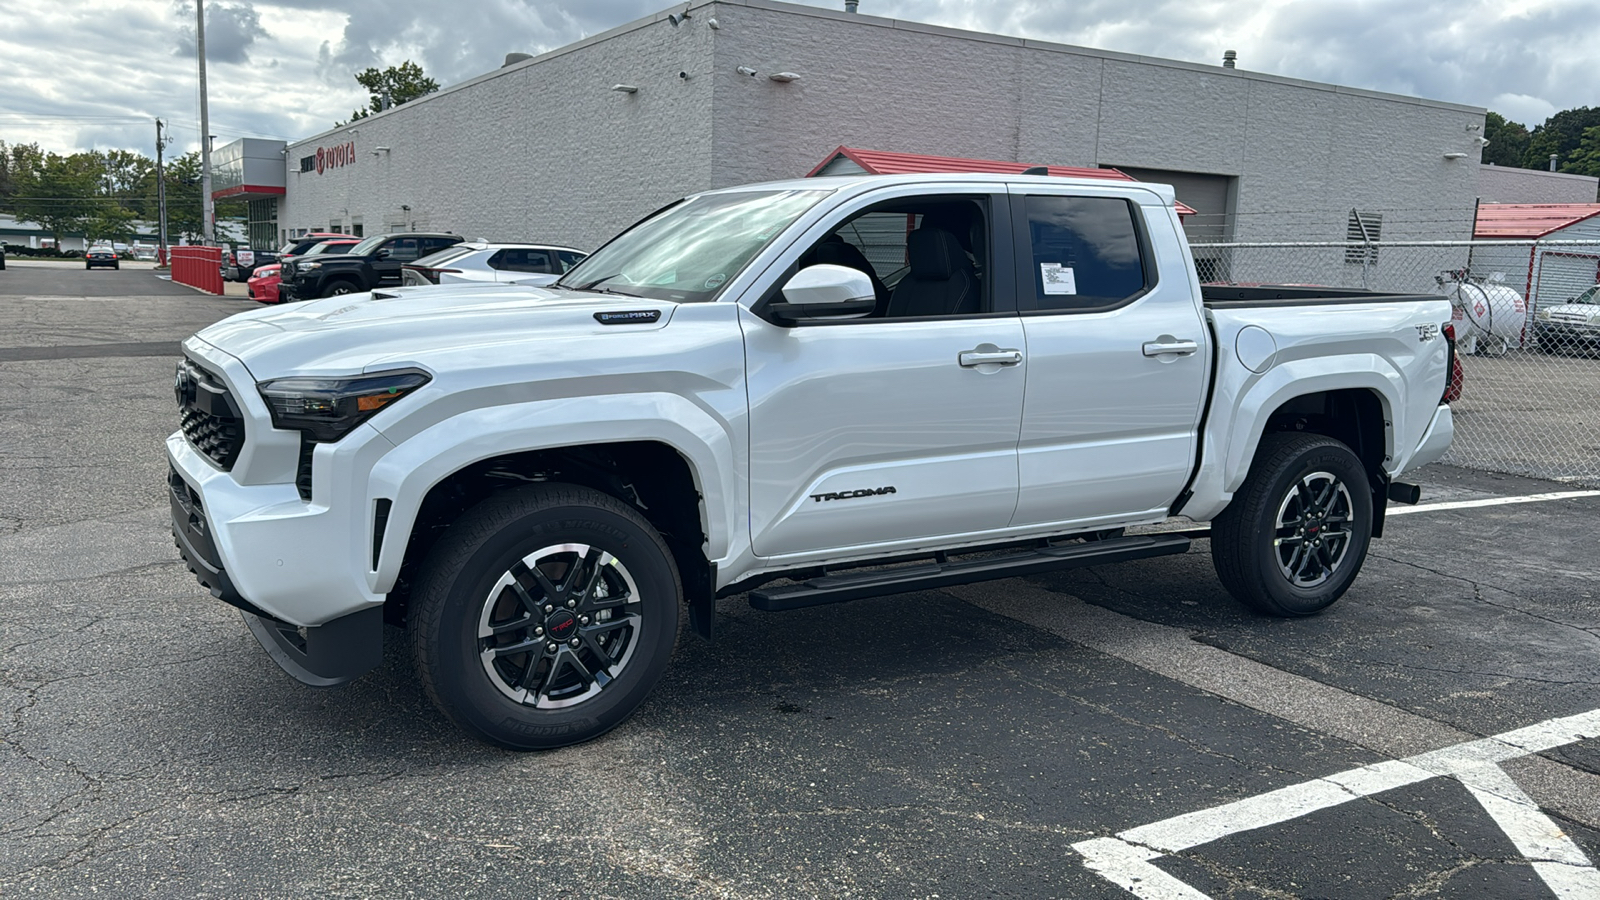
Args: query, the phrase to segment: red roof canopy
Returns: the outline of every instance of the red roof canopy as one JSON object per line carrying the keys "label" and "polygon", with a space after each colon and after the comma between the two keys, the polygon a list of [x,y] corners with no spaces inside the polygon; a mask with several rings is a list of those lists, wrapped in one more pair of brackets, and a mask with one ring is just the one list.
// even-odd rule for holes
{"label": "red roof canopy", "polygon": [[[871,174],[962,173],[1021,174],[1034,165],[1023,163],[936,156],[872,150],[840,146],[809,172],[806,177],[814,176],[841,155]],[[1134,178],[1114,168],[1084,168],[1046,165],[1048,175],[1058,177],[1090,178],[1136,182]],[[1196,210],[1178,201],[1175,205],[1180,216],[1195,215]]]}
{"label": "red roof canopy", "polygon": [[1532,239],[1545,236],[1568,226],[1600,214],[1600,204],[1480,204],[1474,231],[1474,238]]}

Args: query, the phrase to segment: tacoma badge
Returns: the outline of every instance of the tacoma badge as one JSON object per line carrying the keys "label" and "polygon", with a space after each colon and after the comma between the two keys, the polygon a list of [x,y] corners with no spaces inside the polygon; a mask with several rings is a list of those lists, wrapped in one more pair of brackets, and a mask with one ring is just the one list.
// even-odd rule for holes
{"label": "tacoma badge", "polygon": [[893,486],[886,486],[873,489],[862,489],[839,492],[827,492],[810,496],[814,501],[819,502],[834,500],[850,499],[897,493]]}

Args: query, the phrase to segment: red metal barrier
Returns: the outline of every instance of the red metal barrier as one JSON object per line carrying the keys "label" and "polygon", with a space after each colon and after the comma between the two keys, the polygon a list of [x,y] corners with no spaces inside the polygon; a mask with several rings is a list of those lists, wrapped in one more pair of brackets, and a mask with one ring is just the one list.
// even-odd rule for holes
{"label": "red metal barrier", "polygon": [[224,289],[220,270],[221,248],[196,246],[178,246],[170,248],[172,280],[220,296]]}

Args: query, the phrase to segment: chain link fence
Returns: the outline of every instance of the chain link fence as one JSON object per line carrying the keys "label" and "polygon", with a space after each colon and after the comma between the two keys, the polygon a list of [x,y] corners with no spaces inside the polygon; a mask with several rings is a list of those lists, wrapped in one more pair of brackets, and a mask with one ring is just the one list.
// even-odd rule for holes
{"label": "chain link fence", "polygon": [[1465,378],[1462,398],[1454,403],[1455,441],[1445,462],[1467,467],[1600,487],[1600,241],[1370,241],[1334,241],[1197,243],[1192,246],[1202,281],[1242,284],[1309,284],[1402,293],[1434,293],[1450,299]]}

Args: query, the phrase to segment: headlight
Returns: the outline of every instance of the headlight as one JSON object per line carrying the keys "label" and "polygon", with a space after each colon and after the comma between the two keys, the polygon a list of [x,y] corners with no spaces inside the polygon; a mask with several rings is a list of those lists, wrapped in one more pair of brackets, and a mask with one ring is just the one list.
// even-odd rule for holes
{"label": "headlight", "polygon": [[301,263],[296,266],[297,271],[308,271],[318,269],[323,265],[320,262],[312,261],[311,262]]}
{"label": "headlight", "polygon": [[1536,312],[1536,319],[1547,321],[1552,317],[1549,309],[1541,309]]}
{"label": "headlight", "polygon": [[347,377],[290,377],[261,382],[257,388],[269,407],[275,428],[301,430],[314,441],[336,442],[378,411],[430,381],[428,374],[415,368]]}

